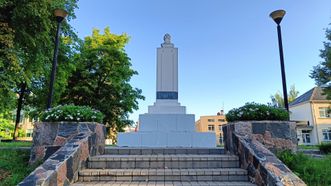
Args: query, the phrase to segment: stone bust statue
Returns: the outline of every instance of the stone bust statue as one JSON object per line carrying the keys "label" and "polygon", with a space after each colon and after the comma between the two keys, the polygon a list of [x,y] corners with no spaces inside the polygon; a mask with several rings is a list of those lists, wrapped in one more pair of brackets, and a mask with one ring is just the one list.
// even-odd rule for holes
{"label": "stone bust statue", "polygon": [[164,39],[164,43],[161,44],[162,47],[174,47],[174,44],[171,43],[171,38],[170,34],[166,33],[163,38]]}
{"label": "stone bust statue", "polygon": [[171,38],[170,33],[169,35],[168,33],[164,35],[164,43],[171,43]]}

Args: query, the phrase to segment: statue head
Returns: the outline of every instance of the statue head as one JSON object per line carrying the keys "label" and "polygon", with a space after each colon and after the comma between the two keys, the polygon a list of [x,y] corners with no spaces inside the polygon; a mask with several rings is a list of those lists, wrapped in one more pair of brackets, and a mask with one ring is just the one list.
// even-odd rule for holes
{"label": "statue head", "polygon": [[171,43],[171,38],[170,34],[166,33],[164,36],[164,43]]}

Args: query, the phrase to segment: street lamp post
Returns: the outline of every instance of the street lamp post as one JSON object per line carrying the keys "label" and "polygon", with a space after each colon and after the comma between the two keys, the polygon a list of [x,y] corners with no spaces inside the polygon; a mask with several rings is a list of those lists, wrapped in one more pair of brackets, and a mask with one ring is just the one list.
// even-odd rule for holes
{"label": "street lamp post", "polygon": [[55,18],[56,16],[57,26],[57,32],[55,38],[55,45],[53,58],[51,75],[50,78],[49,90],[47,104],[47,109],[50,109],[52,104],[52,100],[54,91],[53,86],[54,88],[54,83],[56,72],[57,65],[57,61],[59,42],[59,38],[61,27],[61,23],[67,15],[67,13],[65,10],[61,9],[56,9],[54,12]]}
{"label": "street lamp post", "polygon": [[286,82],[285,69],[284,62],[283,49],[282,42],[281,29],[280,24],[286,12],[283,10],[276,10],[270,14],[270,17],[276,22],[277,26],[278,39],[279,49],[280,59],[281,69],[282,81],[283,89],[284,105],[287,111],[289,111],[288,101],[287,90]]}

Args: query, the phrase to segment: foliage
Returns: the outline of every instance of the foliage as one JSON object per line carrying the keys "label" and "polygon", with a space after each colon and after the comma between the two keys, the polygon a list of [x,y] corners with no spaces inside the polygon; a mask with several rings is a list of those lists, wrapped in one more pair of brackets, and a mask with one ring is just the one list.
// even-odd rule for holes
{"label": "foliage", "polygon": [[226,117],[227,121],[231,122],[236,121],[240,121],[259,120],[288,120],[289,116],[288,112],[285,110],[281,108],[277,108],[270,106],[269,106],[262,104],[258,104],[253,102],[251,103],[246,103],[244,106],[230,110],[226,115]]}
{"label": "foliage", "polygon": [[32,142],[24,141],[16,141],[14,142],[0,142],[0,147],[12,148],[23,147],[30,147],[32,146]]}
{"label": "foliage", "polygon": [[[0,138],[3,139],[12,139],[14,131],[14,125],[12,120],[8,119],[7,119],[2,115],[4,114],[0,114]],[[24,131],[20,129],[18,131],[18,135],[19,137],[23,137],[24,135]]]}
{"label": "foliage", "polygon": [[72,103],[76,105],[88,105],[99,110],[105,115],[104,122],[120,130],[125,126],[132,123],[134,123],[128,119],[128,113],[131,113],[133,110],[138,109],[138,99],[144,99],[140,89],[134,88],[129,84],[130,78],[138,73],[132,69],[130,59],[125,52],[124,47],[127,44],[129,37],[125,34],[120,35],[112,34],[108,28],[104,29],[104,34],[100,34],[99,30],[93,30],[92,36],[86,37],[80,49],[80,54],[75,56],[76,69],[68,79],[68,87],[62,97],[61,103]]}
{"label": "foliage", "polygon": [[331,143],[322,143],[319,145],[318,146],[319,149],[322,153],[327,154],[331,153]]}
{"label": "foliage", "polygon": [[28,162],[30,155],[30,151],[28,150],[18,150],[11,149],[7,150],[1,150],[0,153],[0,186],[12,186],[16,185],[20,182],[30,173],[41,163],[39,162],[33,165],[29,165]]}
{"label": "foliage", "polygon": [[11,120],[5,119],[0,116],[0,138],[3,139],[12,139],[13,134],[14,130],[14,126]]}
{"label": "foliage", "polygon": [[283,151],[279,153],[277,153],[278,158],[284,163],[296,174],[306,183],[309,185],[313,185],[326,186],[331,185],[331,168],[330,170],[331,162],[331,155],[329,155],[322,159],[316,159],[309,156],[305,155],[302,153],[295,154],[290,151]]}
{"label": "foliage", "polygon": [[[41,109],[40,100],[46,100],[46,95],[48,91],[45,90],[48,85],[48,79],[51,66],[51,62],[54,46],[53,42],[57,24],[53,12],[55,8],[65,8],[69,13],[67,19],[70,20],[75,17],[74,10],[77,6],[77,0],[55,0],[51,1],[47,0],[2,0],[0,4],[0,57],[0,81],[5,83],[0,85],[0,113],[8,111],[14,110],[16,106],[18,112],[17,117],[20,117],[21,108],[24,109],[24,105],[28,105],[34,107],[38,106],[40,110],[44,109],[46,104],[43,104]],[[66,37],[70,37],[73,41],[77,37],[68,22],[64,21],[62,24],[62,34]],[[62,69],[70,70],[67,64],[69,54],[65,53],[61,53],[62,59],[59,55],[59,65],[66,67],[59,67],[59,72]],[[59,82],[66,82],[66,76],[61,75],[64,73],[58,73],[56,85],[55,84],[57,96],[63,90],[62,86],[59,86]],[[71,45],[61,42],[61,48],[71,48]],[[39,97],[33,101],[27,102],[32,96]],[[39,94],[38,89],[44,89],[45,94]]]}
{"label": "foliage", "polygon": [[[318,65],[314,66],[314,67],[310,75],[310,77],[314,79],[317,85],[321,86],[322,85],[329,83],[331,80],[331,29],[329,28],[327,29],[326,30],[326,37],[327,41],[324,42],[324,49],[320,50],[320,56],[322,59],[322,60]],[[325,89],[324,87],[324,92],[330,100],[331,98],[331,87],[328,85]]]}
{"label": "foliage", "polygon": [[104,116],[100,111],[95,110],[90,107],[86,106],[65,105],[62,106],[60,105],[44,112],[41,117],[41,121],[52,122],[65,121],[86,122],[97,122],[102,123]]}
{"label": "foliage", "polygon": [[[273,106],[278,107],[279,107],[283,108],[284,106],[284,100],[283,95],[279,92],[281,91],[277,91],[274,95],[271,96],[272,104]],[[290,88],[290,90],[288,94],[288,102],[290,103],[294,101],[294,100],[298,97],[299,93],[300,92],[295,89],[295,85],[292,85]]]}

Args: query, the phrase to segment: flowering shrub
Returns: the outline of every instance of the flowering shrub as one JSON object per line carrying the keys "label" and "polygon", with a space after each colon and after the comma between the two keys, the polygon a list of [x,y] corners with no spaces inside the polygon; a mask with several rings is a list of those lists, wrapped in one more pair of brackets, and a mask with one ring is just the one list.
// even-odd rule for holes
{"label": "flowering shrub", "polygon": [[281,120],[283,121],[288,120],[289,116],[288,112],[285,110],[281,108],[276,108],[271,106],[263,105],[265,104],[250,103],[246,103],[244,106],[230,110],[226,115],[226,117],[227,121],[231,122],[235,121],[239,121],[260,120]]}
{"label": "flowering shrub", "polygon": [[65,121],[86,122],[97,122],[102,123],[104,116],[100,111],[96,110],[93,109],[87,106],[64,105],[60,105],[44,112],[41,117],[41,121],[54,122],[61,121]]}

